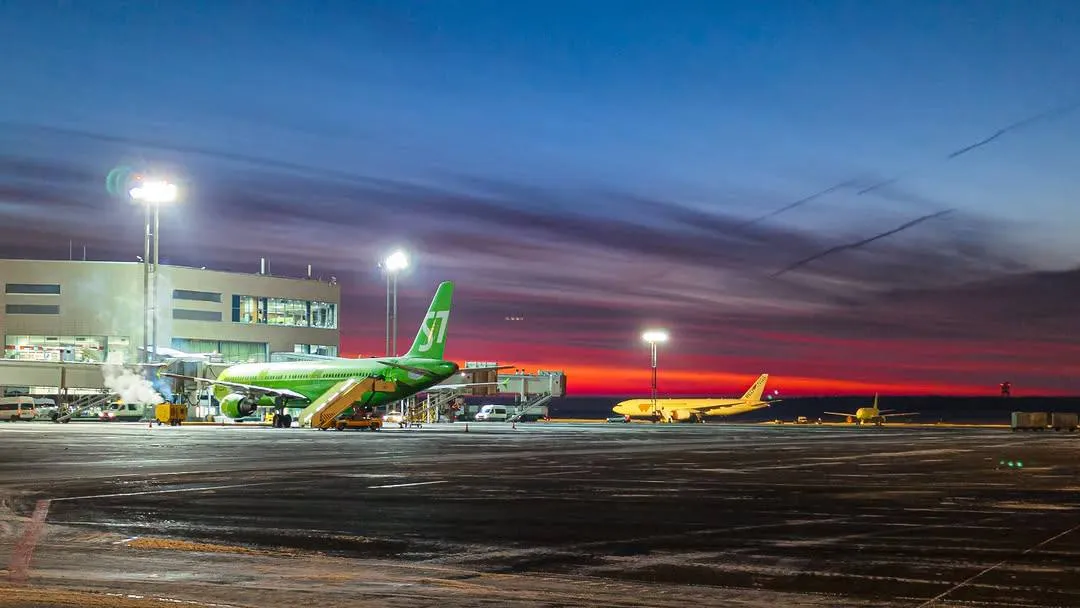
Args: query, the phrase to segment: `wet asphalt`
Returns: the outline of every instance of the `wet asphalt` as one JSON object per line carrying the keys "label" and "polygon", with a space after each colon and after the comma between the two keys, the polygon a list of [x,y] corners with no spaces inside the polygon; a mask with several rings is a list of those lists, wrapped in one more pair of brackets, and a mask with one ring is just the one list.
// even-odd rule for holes
{"label": "wet asphalt", "polygon": [[[148,428],[142,424],[0,424],[0,565],[10,563],[39,500],[49,500],[45,533],[26,574],[26,585],[53,586],[130,584],[145,592],[147,580],[185,571],[189,578],[170,576],[170,597],[186,597],[241,580],[252,588],[303,561],[305,569],[360,569],[369,565],[447,573],[442,583],[396,588],[395,597],[419,597],[447,583],[488,576],[492,593],[526,582],[534,595],[488,600],[504,605],[665,605],[665,601],[729,605],[915,606],[1080,606],[1080,434],[1012,433],[1005,429],[733,425],[545,424],[459,424],[379,432],[219,427]],[[278,605],[281,596],[245,595],[232,586],[234,605]],[[173,552],[167,546],[135,549],[139,538],[202,544]],[[458,584],[462,606],[479,600]],[[244,566],[245,560],[275,560],[273,567]]]}

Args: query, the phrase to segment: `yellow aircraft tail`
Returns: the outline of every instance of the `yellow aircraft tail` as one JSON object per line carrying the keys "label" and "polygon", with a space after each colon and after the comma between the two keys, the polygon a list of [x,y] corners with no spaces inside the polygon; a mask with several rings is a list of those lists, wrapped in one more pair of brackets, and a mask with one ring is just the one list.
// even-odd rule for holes
{"label": "yellow aircraft tail", "polygon": [[741,399],[745,401],[760,402],[765,389],[765,387],[768,377],[768,373],[760,375],[757,379],[743,395]]}

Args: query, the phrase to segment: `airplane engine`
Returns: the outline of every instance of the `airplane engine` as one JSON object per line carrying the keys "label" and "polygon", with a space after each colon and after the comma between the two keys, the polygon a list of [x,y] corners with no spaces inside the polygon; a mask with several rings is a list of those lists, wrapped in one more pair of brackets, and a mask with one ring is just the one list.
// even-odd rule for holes
{"label": "airplane engine", "polygon": [[232,393],[220,400],[220,405],[221,413],[226,416],[234,419],[248,416],[255,412],[258,405],[257,400],[239,393]]}

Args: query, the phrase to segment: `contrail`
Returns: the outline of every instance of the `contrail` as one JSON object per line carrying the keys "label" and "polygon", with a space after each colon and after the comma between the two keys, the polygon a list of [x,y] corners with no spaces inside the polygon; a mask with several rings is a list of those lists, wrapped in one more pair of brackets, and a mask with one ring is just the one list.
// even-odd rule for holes
{"label": "contrail", "polygon": [[775,278],[809,263],[837,252],[859,248],[877,240],[890,236],[908,229],[922,222],[952,213],[955,209],[948,209],[917,218],[893,229],[859,241],[830,248],[794,263],[770,276]]}
{"label": "contrail", "polygon": [[[1034,123],[1054,117],[1066,114],[1080,108],[1080,100],[1033,115],[1002,128],[982,140],[954,151],[945,156],[942,160],[947,161],[989,144],[1007,133],[1026,127]],[[852,184],[856,180],[849,180],[796,201],[769,213],[751,220],[739,227],[751,225],[773,217]],[[862,195],[892,184],[909,175],[911,171],[899,176],[885,180],[859,190],[855,195]]]}
{"label": "contrail", "polygon": [[1008,132],[1020,129],[1036,122],[1058,115],[1065,114],[1074,110],[1080,106],[1080,102],[1074,102],[1064,106],[1046,111],[1011,124],[997,131],[988,137],[980,141],[955,151],[949,154],[946,159],[951,159],[969,152],[975,149],[986,145],[990,143]]}
{"label": "contrail", "polygon": [[739,225],[735,228],[743,228],[760,222],[807,203],[847,186],[852,185],[856,180],[850,179],[790,203],[783,207]]}

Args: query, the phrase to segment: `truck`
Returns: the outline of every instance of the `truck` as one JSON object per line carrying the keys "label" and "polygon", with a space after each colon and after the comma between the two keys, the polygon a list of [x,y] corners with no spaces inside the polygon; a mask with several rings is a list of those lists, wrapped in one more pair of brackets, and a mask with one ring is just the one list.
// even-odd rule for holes
{"label": "truck", "polygon": [[1016,431],[1027,430],[1040,431],[1044,430],[1050,426],[1050,414],[1046,412],[1012,412],[1011,421],[1011,430]]}
{"label": "truck", "polygon": [[155,418],[159,424],[167,424],[170,426],[177,426],[181,424],[183,420],[186,420],[188,413],[187,406],[183,404],[162,403],[155,406]]}
{"label": "truck", "polygon": [[1076,431],[1078,427],[1078,422],[1080,422],[1080,417],[1077,413],[1065,412],[1052,412],[1050,415],[1050,427],[1057,431],[1066,430],[1072,432]]}

